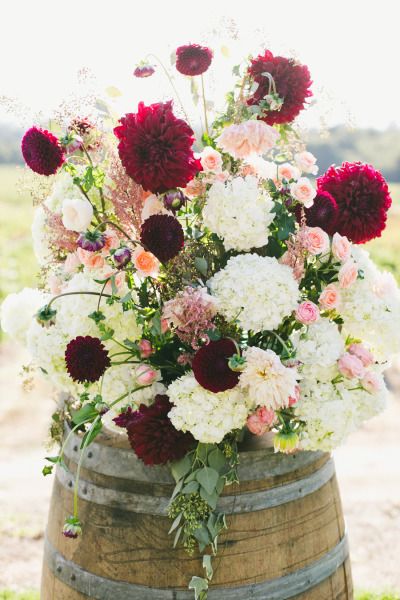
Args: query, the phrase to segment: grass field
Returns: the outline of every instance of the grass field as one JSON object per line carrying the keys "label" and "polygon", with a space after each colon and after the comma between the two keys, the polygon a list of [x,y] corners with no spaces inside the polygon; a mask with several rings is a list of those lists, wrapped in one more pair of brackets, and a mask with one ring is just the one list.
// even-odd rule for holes
{"label": "grass field", "polygon": [[[32,200],[26,194],[21,194],[18,190],[18,181],[21,176],[22,169],[18,167],[0,165],[0,213],[2,217],[0,223],[0,300],[10,292],[17,291],[24,286],[35,286],[38,267],[32,251],[30,230],[33,214]],[[367,245],[376,261],[384,268],[393,272],[400,283],[400,184],[391,184],[393,200],[393,206],[389,215],[388,225],[382,237],[375,240]]]}

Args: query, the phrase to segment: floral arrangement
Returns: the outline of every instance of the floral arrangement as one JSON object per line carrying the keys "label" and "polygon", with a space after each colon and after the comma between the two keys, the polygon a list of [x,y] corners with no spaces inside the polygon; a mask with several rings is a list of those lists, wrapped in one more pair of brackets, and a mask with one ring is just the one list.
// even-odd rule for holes
{"label": "floral arrangement", "polygon": [[[382,234],[391,200],[385,179],[372,166],[355,162],[333,167],[315,180],[318,170],[315,157],[306,150],[294,121],[311,95],[311,80],[307,66],[267,51],[235,68],[236,85],[228,94],[226,107],[210,122],[203,75],[212,66],[213,52],[207,47],[191,44],[177,48],[175,67],[180,75],[201,82],[204,112],[203,133],[196,138],[183,110],[170,101],[138,105],[137,110],[116,120],[103,104],[93,119],[77,115],[53,133],[36,125],[27,131],[22,141],[22,152],[28,168],[51,182],[51,192],[36,209],[33,227],[34,248],[43,271],[41,288],[10,295],[2,306],[2,328],[12,336],[26,342],[34,362],[62,394],[63,401],[53,416],[52,435],[62,443],[60,451],[43,470],[46,476],[63,458],[65,422],[71,431],[82,432],[82,453],[104,427],[126,434],[134,452],[147,466],[168,464],[177,483],[169,506],[175,545],[181,542],[190,553],[198,546],[204,557],[205,577],[191,580],[196,597],[205,598],[212,575],[211,556],[216,552],[218,535],[226,525],[217,503],[224,486],[237,481],[238,445],[244,434],[260,436],[273,431],[275,452],[332,449],[385,406],[387,392],[383,375],[392,354],[400,351],[396,325],[400,319],[400,292],[391,274],[380,272],[360,245]],[[78,516],[77,477],[73,515],[67,517],[63,534],[75,539],[84,527]],[[156,66],[144,61],[133,72],[138,79],[156,76]]]}

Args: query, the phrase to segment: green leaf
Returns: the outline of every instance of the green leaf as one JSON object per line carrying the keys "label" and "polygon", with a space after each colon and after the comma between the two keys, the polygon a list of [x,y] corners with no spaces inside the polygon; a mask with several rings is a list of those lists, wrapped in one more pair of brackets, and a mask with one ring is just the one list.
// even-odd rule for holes
{"label": "green leaf", "polygon": [[196,479],[206,491],[207,493],[211,495],[215,489],[219,478],[218,472],[212,468],[208,467],[204,467],[198,472]]}
{"label": "green leaf", "polygon": [[218,341],[220,338],[221,340],[221,334],[218,329],[210,329],[205,332],[208,337],[211,341]]}
{"label": "green leaf", "polygon": [[198,541],[206,546],[211,543],[212,539],[210,539],[210,535],[208,530],[203,524],[202,526],[196,529],[193,534],[194,536]]}
{"label": "green leaf", "polygon": [[219,472],[223,470],[226,467],[227,463],[225,456],[222,451],[218,448],[216,448],[209,454],[208,458],[208,462],[209,466]]}
{"label": "green leaf", "polygon": [[210,451],[214,448],[213,444],[202,443],[200,442],[197,447],[197,452],[196,450],[197,457],[202,463],[207,464],[208,460],[208,455]]}
{"label": "green leaf", "polygon": [[208,585],[208,581],[206,579],[195,576],[193,576],[189,584],[189,589],[193,589],[195,593],[195,600],[206,600],[207,596]]}
{"label": "green leaf", "polygon": [[96,188],[102,188],[104,183],[105,175],[104,171],[98,166],[97,166],[92,169],[92,173],[93,183]]}
{"label": "green leaf", "polygon": [[191,470],[192,462],[190,457],[191,456],[187,455],[182,459],[171,464],[171,472],[176,482],[187,474]]}
{"label": "green leaf", "polygon": [[42,474],[45,476],[52,474],[53,468],[53,466],[44,466],[42,470]]}
{"label": "green leaf", "polygon": [[179,493],[181,490],[183,486],[183,479],[180,479],[176,485],[173,491],[172,495],[170,499],[170,505],[174,499]]}
{"label": "green leaf", "polygon": [[97,324],[98,323],[101,321],[105,320],[105,316],[103,312],[101,311],[95,311],[90,314],[87,316],[91,319]]}
{"label": "green leaf", "polygon": [[45,461],[46,460],[54,464],[56,464],[60,462],[60,456],[48,456],[50,457],[45,457]]}
{"label": "green leaf", "polygon": [[207,260],[203,257],[195,257],[194,262],[195,267],[199,273],[205,277],[207,276],[208,270],[208,265]]}
{"label": "green leaf", "polygon": [[207,494],[209,493],[202,487],[200,489],[200,495],[205,502],[207,502],[210,507],[214,510],[216,509],[217,504],[219,496],[216,490],[211,494]]}
{"label": "green leaf", "polygon": [[102,421],[99,419],[95,425],[88,430],[82,438],[81,449],[85,446],[87,446],[91,444],[100,432],[102,428]]}
{"label": "green leaf", "polygon": [[169,531],[168,530],[168,534],[171,534],[178,526],[179,525],[183,515],[183,513],[179,513],[177,517],[174,520]]}
{"label": "green leaf", "polygon": [[209,580],[211,580],[213,576],[212,557],[212,556],[207,554],[203,556],[203,568],[205,569],[207,578]]}
{"label": "green leaf", "polygon": [[82,408],[77,411],[72,411],[72,420],[75,425],[83,424],[93,420],[99,415],[95,408],[94,403],[88,403],[90,404],[85,404]]}
{"label": "green leaf", "polygon": [[182,492],[184,494],[190,494],[198,491],[199,487],[199,485],[197,481],[192,481],[183,487]]}

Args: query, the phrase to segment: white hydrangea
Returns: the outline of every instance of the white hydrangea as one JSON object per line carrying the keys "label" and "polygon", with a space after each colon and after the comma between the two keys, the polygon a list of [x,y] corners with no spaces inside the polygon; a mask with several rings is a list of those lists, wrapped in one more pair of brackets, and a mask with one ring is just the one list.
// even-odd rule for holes
{"label": "white hydrangea", "polygon": [[264,159],[260,156],[253,154],[245,159],[245,162],[254,170],[256,174],[260,179],[268,180],[270,179],[275,181],[278,177],[278,165],[272,161],[268,161]]}
{"label": "white hydrangea", "polygon": [[274,205],[272,199],[266,192],[261,190],[256,177],[248,176],[244,178],[238,177],[225,183],[217,181],[211,186],[203,212],[203,219],[206,226],[224,240],[224,247],[228,250],[248,251],[253,248],[262,247],[268,243],[269,232],[268,228],[273,220],[275,215],[272,211]]}
{"label": "white hydrangea", "polygon": [[31,230],[34,254],[40,266],[44,266],[50,262],[52,258],[52,252],[49,243],[49,230],[47,224],[47,217],[45,209],[41,206],[35,209]]}
{"label": "white hydrangea", "polygon": [[53,213],[61,214],[63,202],[65,198],[71,197],[75,194],[77,189],[73,182],[72,177],[66,172],[61,170],[56,176],[55,182],[53,186],[50,194],[45,201],[46,207]]}
{"label": "white hydrangea", "polygon": [[266,350],[256,347],[249,347],[244,351],[243,356],[246,360],[243,371],[241,372],[239,382],[240,387],[253,399],[258,406],[265,406],[272,409],[277,409],[289,406],[289,398],[296,396],[297,377],[298,375],[296,369],[285,367],[282,363],[279,356],[270,349]]}
{"label": "white hydrangea", "polygon": [[255,331],[270,330],[277,328],[284,318],[292,313],[297,307],[299,296],[299,290],[291,268],[285,265],[281,265],[274,257],[262,257],[255,254],[245,254],[230,258],[225,268],[215,274],[207,283],[212,293],[218,300],[218,311],[230,321],[237,319],[242,329]]}
{"label": "white hydrangea", "polygon": [[301,448],[305,450],[317,450],[330,451],[344,442],[350,433],[359,428],[361,423],[382,411],[386,404],[388,391],[385,386],[375,395],[361,389],[355,389],[354,381],[350,380],[335,385],[330,382],[318,382],[314,379],[303,379],[300,384],[301,390],[301,396],[295,407],[296,416],[306,422],[305,429],[301,436]]}
{"label": "white hydrangea", "polygon": [[363,279],[358,278],[353,285],[341,291],[341,297],[340,314],[344,321],[343,329],[345,333],[360,339],[369,345],[376,358],[381,361],[387,361],[395,354],[400,352],[400,333],[399,329],[400,317],[400,291],[392,275],[386,272],[380,272],[370,259],[367,252],[358,248],[352,248],[352,254],[364,275]]}
{"label": "white hydrangea", "polygon": [[22,343],[26,343],[26,335],[35,314],[41,307],[45,305],[48,300],[48,296],[43,292],[39,290],[30,288],[25,288],[17,293],[9,294],[2,303],[0,312],[1,318],[1,327],[4,332],[14,339]]}
{"label": "white hydrangea", "polygon": [[254,402],[237,387],[223,392],[213,393],[203,388],[196,380],[192,373],[188,373],[169,385],[167,392],[171,402],[174,406],[168,414],[175,428],[184,431],[190,431],[197,440],[204,443],[219,443],[227,433],[235,429],[240,429],[245,425],[248,414],[254,406]]}
{"label": "white hydrangea", "polygon": [[328,380],[332,378],[332,368],[336,367],[337,361],[345,350],[345,344],[337,325],[325,318],[321,318],[316,322],[303,329],[297,331],[291,336],[291,340],[296,350],[296,358],[304,364],[301,369],[302,373],[319,381]]}
{"label": "white hydrangea", "polygon": [[[62,297],[52,305],[57,311],[55,325],[45,328],[41,327],[36,321],[32,322],[27,334],[28,348],[36,364],[46,372],[51,382],[60,390],[74,395],[79,391],[84,387],[73,382],[66,370],[64,355],[66,347],[70,340],[76,337],[89,335],[95,337],[99,337],[99,331],[95,322],[87,316],[97,309],[98,296],[82,294]],[[132,340],[137,340],[141,334],[141,327],[137,324],[136,317],[133,311],[123,312],[122,307],[118,302],[108,306],[104,300],[101,305],[101,310],[105,313],[107,326],[113,328],[115,339],[121,341],[128,337]],[[134,383],[134,374],[129,368],[125,370],[116,368],[119,376],[114,372],[114,366],[105,375],[103,385],[105,402],[110,402],[131,389]],[[80,291],[97,291],[101,290],[101,285],[93,281],[87,273],[83,272],[75,274],[65,287],[63,292]],[[103,343],[107,349],[111,353],[120,349],[112,340],[108,340]]]}

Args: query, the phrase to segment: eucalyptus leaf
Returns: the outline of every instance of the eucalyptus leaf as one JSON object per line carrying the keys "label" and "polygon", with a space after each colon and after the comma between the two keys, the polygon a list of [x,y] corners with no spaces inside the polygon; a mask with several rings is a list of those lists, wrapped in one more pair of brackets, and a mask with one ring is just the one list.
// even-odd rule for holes
{"label": "eucalyptus leaf", "polygon": [[187,455],[182,459],[171,464],[171,471],[173,476],[177,482],[189,472],[191,468],[192,464],[190,456]]}
{"label": "eucalyptus leaf", "polygon": [[194,261],[195,267],[199,273],[205,277],[207,276],[208,270],[208,264],[207,260],[203,257],[195,257]]}
{"label": "eucalyptus leaf", "polygon": [[192,481],[183,487],[182,492],[184,494],[189,494],[197,492],[199,488],[199,485],[197,481]]}
{"label": "eucalyptus leaf", "polygon": [[183,515],[183,513],[179,513],[179,514],[174,520],[168,533],[169,534],[171,534],[179,525]]}
{"label": "eucalyptus leaf", "polygon": [[219,478],[218,472],[212,468],[208,467],[203,467],[198,473],[196,479],[206,491],[207,493],[211,495],[215,489]]}
{"label": "eucalyptus leaf", "polygon": [[205,500],[212,509],[215,510],[216,508],[219,496],[215,489],[212,494],[208,494],[208,493],[202,486],[200,489],[200,496],[201,496],[203,500]]}
{"label": "eucalyptus leaf", "polygon": [[218,448],[215,448],[215,449],[211,451],[208,457],[208,465],[217,471],[220,472],[225,468],[227,463],[226,458],[222,451]]}
{"label": "eucalyptus leaf", "polygon": [[197,576],[193,576],[189,584],[188,588],[194,590],[195,594],[195,600],[203,600],[207,597],[206,593],[208,589],[208,582],[205,578],[201,578]]}
{"label": "eucalyptus leaf", "polygon": [[205,554],[203,557],[203,568],[205,569],[207,578],[209,580],[211,580],[213,576],[212,557],[211,555]]}
{"label": "eucalyptus leaf", "polygon": [[201,543],[202,543],[207,546],[207,545],[211,543],[212,539],[210,539],[210,535],[208,530],[203,524],[202,526],[196,529],[193,534],[196,539]]}
{"label": "eucalyptus leaf", "polygon": [[183,529],[183,527],[182,526],[177,529],[174,539],[173,547],[175,548],[179,540],[179,538]]}

